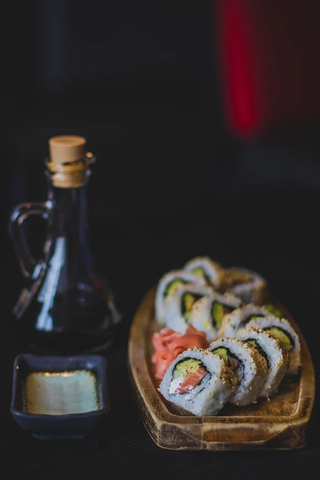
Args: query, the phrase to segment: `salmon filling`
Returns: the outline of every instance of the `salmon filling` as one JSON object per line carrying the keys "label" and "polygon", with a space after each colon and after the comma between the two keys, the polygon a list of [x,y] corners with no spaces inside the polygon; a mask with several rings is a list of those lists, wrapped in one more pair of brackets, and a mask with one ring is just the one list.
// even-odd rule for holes
{"label": "salmon filling", "polygon": [[201,361],[194,359],[190,358],[182,361],[177,364],[173,372],[173,378],[170,387],[170,394],[184,394],[192,391],[195,387],[200,385],[205,378],[209,379],[210,375],[203,365]]}
{"label": "salmon filling", "polygon": [[242,362],[235,355],[231,354],[231,353],[228,348],[223,347],[219,347],[211,351],[214,353],[218,355],[224,360],[226,365],[235,373],[237,377],[239,382],[242,380],[244,372],[244,368]]}

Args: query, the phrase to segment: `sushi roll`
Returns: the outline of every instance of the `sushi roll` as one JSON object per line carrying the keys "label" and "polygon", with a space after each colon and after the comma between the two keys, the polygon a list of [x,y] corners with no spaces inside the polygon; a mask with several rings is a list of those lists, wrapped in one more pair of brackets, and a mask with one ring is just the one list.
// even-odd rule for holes
{"label": "sushi roll", "polygon": [[253,319],[247,324],[248,328],[252,327],[264,330],[268,332],[281,343],[282,347],[289,353],[290,363],[289,368],[286,373],[288,375],[296,375],[298,372],[301,365],[301,349],[300,340],[298,335],[288,320],[284,318],[280,319],[271,315],[266,317]]}
{"label": "sushi roll", "polygon": [[202,278],[185,271],[181,270],[173,270],[163,275],[158,283],[155,296],[155,316],[158,323],[163,324],[164,322],[164,303],[167,296],[175,291],[178,286],[189,283],[194,284],[205,284],[205,280]]}
{"label": "sushi roll", "polygon": [[206,295],[212,295],[214,291],[210,286],[204,285],[186,284],[177,286],[174,292],[170,293],[166,298],[164,305],[164,319],[166,326],[180,333],[184,334],[190,324],[190,313],[195,303]]}
{"label": "sushi roll", "polygon": [[257,349],[257,350],[266,360],[268,368],[268,374],[265,382],[258,396],[261,397],[265,397],[269,398],[277,392],[280,384],[289,367],[289,353],[281,345],[279,341],[268,332],[254,328],[244,328],[237,332],[236,338],[241,341],[247,343]]}
{"label": "sushi roll", "polygon": [[222,358],[225,362],[226,366],[230,368],[235,374],[237,378],[237,386],[233,394],[229,397],[228,402],[239,406],[245,406],[255,402],[267,378],[268,370],[266,359],[253,347],[246,343],[240,341],[235,338],[221,338],[211,343],[208,350]]}
{"label": "sushi roll", "polygon": [[197,348],[194,348],[183,351],[169,366],[159,387],[159,390],[166,399],[176,405],[196,415],[202,416],[215,415],[221,410],[234,390],[236,383],[236,379],[233,373],[218,356],[213,354],[209,351]]}
{"label": "sushi roll", "polygon": [[260,306],[252,304],[248,304],[240,307],[229,314],[225,315],[223,319],[222,325],[219,331],[219,337],[234,337],[239,329],[243,328],[252,320],[258,317],[263,317],[270,316],[270,312],[268,306]]}
{"label": "sushi roll", "polygon": [[224,268],[224,277],[223,279],[222,290],[230,292],[241,298],[245,304],[254,303],[260,305],[263,303],[267,287],[267,281],[258,273],[248,269],[237,267]]}
{"label": "sushi roll", "polygon": [[224,275],[222,266],[218,263],[213,261],[208,257],[205,256],[201,257],[196,257],[190,260],[185,264],[183,268],[184,270],[204,279],[207,284],[212,286],[215,290],[219,289]]}
{"label": "sushi roll", "polygon": [[196,302],[194,304],[190,311],[190,314],[188,319],[189,323],[197,329],[197,330],[205,332],[209,343],[218,338],[218,332],[221,327],[222,323],[224,317],[242,305],[242,300],[231,294],[220,294],[215,292],[210,295],[202,298]]}

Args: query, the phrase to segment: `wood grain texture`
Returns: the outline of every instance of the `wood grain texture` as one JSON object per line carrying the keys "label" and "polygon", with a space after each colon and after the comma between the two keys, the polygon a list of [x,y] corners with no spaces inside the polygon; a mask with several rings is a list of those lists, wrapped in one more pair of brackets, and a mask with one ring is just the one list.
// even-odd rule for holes
{"label": "wood grain texture", "polygon": [[272,449],[294,449],[304,447],[307,437],[307,428],[311,417],[315,394],[315,377],[313,363],[306,343],[297,324],[283,306],[273,300],[286,313],[286,317],[290,320],[300,336],[301,343],[302,365],[298,378],[283,380],[278,393],[272,399],[258,399],[257,403],[244,407],[238,407],[228,404],[216,416],[204,417],[195,416],[176,407],[165,400],[157,389],[158,384],[154,377],[154,367],[151,361],[151,356],[153,352],[152,335],[159,327],[154,317],[154,307],[155,287],[147,293],[135,315],[131,328],[129,343],[129,367],[132,384],[141,412],[144,424],[152,438],[159,447],[172,450],[227,450]]}

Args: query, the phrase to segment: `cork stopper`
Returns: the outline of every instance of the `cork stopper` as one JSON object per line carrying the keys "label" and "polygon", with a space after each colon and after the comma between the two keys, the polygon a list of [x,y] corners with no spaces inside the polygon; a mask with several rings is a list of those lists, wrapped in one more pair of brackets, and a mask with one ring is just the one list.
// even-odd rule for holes
{"label": "cork stopper", "polygon": [[49,142],[50,162],[56,164],[60,164],[72,162],[77,161],[85,157],[85,152],[86,140],[84,137],[73,135],[62,135],[58,136],[50,137]]}
{"label": "cork stopper", "polygon": [[88,169],[94,158],[91,152],[86,152],[86,140],[84,137],[73,135],[61,135],[52,137],[49,140],[49,150],[50,156],[47,166],[51,173],[51,179],[54,186],[61,188],[75,188],[83,186],[86,182]]}

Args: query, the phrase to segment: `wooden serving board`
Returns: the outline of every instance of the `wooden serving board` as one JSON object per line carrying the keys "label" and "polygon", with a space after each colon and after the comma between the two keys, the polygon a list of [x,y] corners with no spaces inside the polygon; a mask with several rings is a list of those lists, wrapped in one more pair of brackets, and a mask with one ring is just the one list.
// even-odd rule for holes
{"label": "wooden serving board", "polygon": [[237,407],[227,403],[217,416],[200,417],[181,410],[166,401],[157,389],[159,384],[154,378],[154,366],[150,360],[153,352],[152,334],[160,329],[154,317],[154,309],[155,287],[147,293],[135,315],[131,328],[129,343],[129,366],[133,388],[140,408],[144,424],[155,443],[161,448],[173,450],[239,450],[262,449],[296,449],[304,446],[306,442],[307,427],[311,416],[315,395],[315,374],[310,352],[297,324],[283,306],[273,300],[273,304],[281,308],[300,336],[302,360],[301,372],[294,380],[284,379],[277,394],[269,400],[265,399],[258,399],[257,403],[244,407]]}

